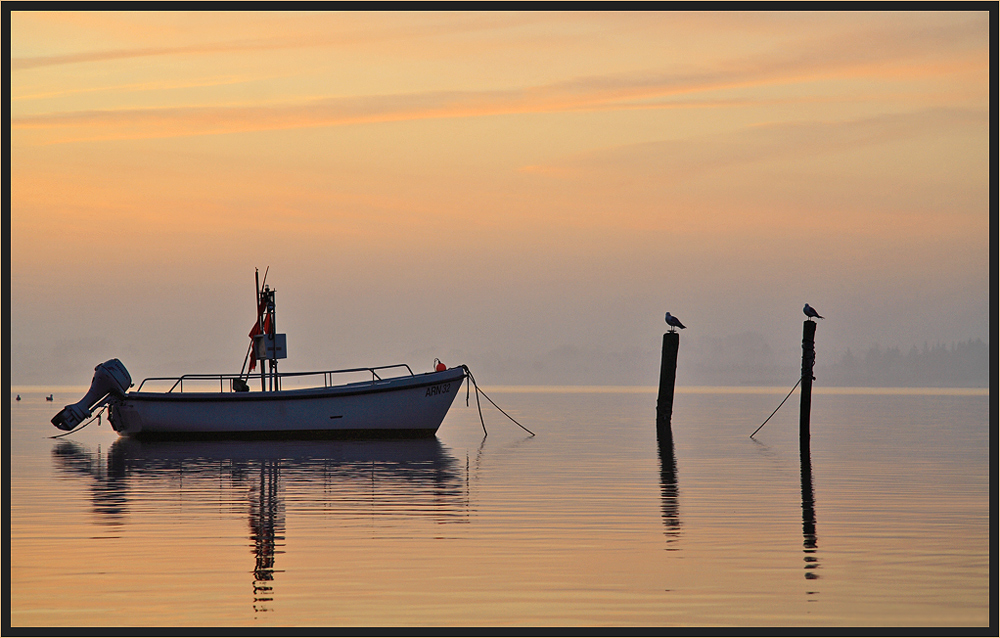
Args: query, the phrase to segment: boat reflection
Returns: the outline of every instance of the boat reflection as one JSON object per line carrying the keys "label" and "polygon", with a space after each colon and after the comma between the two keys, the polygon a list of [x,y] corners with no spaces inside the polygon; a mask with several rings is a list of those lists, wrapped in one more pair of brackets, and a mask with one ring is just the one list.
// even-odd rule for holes
{"label": "boat reflection", "polygon": [[96,454],[76,443],[68,441],[61,441],[53,447],[52,453],[55,467],[65,473],[90,478],[91,501],[94,512],[98,514],[100,522],[113,525],[122,523],[127,510],[127,486],[120,468],[102,455],[99,446]]}
{"label": "boat reflection", "polygon": [[280,467],[276,461],[266,461],[260,464],[259,479],[254,486],[256,493],[251,489],[249,513],[250,539],[253,543],[255,559],[253,590],[255,612],[269,611],[265,604],[273,600],[273,588],[271,583],[274,579],[276,553],[281,553],[284,539],[284,509],[278,494]]}
{"label": "boat reflection", "polygon": [[658,448],[661,469],[660,474],[661,481],[662,515],[668,545],[666,549],[671,552],[679,549],[673,545],[679,540],[681,525],[678,500],[679,493],[677,479],[677,466],[671,429],[667,428],[658,428],[657,434]]}
{"label": "boat reflection", "polygon": [[429,517],[437,523],[467,522],[469,514],[466,472],[437,439],[285,441],[183,441],[143,442],[124,437],[114,442],[105,456],[72,441],[59,441],[52,450],[53,463],[60,472],[88,479],[93,510],[103,524],[126,525],[132,507],[138,511],[162,506],[163,499],[204,501],[207,495],[217,495],[218,502],[234,511],[245,510],[249,525],[249,539],[255,559],[253,574],[254,611],[269,612],[276,569],[275,556],[284,552],[286,503],[294,503],[295,510],[322,514],[338,519],[362,516],[368,521],[382,517]]}

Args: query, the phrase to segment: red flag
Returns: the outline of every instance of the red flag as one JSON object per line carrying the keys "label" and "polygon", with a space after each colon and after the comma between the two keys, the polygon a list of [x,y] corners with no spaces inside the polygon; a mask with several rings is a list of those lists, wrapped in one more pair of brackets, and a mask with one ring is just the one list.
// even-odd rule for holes
{"label": "red flag", "polygon": [[[256,366],[256,354],[252,346],[253,340],[255,336],[263,333],[259,317],[266,311],[266,301],[262,300],[259,304],[258,309],[258,319],[251,330],[248,335],[251,340],[249,371],[253,371]],[[270,325],[270,316],[268,315],[265,320],[265,327],[269,329]]]}

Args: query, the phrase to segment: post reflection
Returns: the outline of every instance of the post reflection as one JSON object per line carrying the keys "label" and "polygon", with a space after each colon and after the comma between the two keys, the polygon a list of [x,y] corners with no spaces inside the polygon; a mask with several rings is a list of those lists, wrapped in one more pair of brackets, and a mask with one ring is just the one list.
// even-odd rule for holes
{"label": "post reflection", "polygon": [[436,523],[468,522],[469,496],[457,459],[450,455],[437,439],[365,441],[206,441],[142,442],[123,437],[114,442],[105,456],[73,441],[59,441],[52,449],[53,464],[59,472],[88,480],[92,508],[101,524],[126,525],[131,517],[140,520],[168,502],[203,501],[207,495],[217,496],[224,515],[244,511],[248,521],[248,540],[255,560],[252,572],[253,611],[266,614],[275,600],[276,556],[285,552],[286,501],[311,512],[321,511],[335,518],[360,518],[377,521],[379,517],[431,517]]}
{"label": "post reflection", "polygon": [[811,580],[818,579],[819,575],[816,571],[819,566],[817,537],[814,495],[809,444],[805,442],[800,447],[801,488],[802,500],[802,513],[803,547],[805,566],[805,578]]}
{"label": "post reflection", "polygon": [[661,469],[660,475],[661,481],[662,514],[668,551],[675,551],[679,548],[673,545],[679,540],[681,523],[679,514],[677,474],[677,467],[672,432],[669,427],[657,429],[658,452]]}

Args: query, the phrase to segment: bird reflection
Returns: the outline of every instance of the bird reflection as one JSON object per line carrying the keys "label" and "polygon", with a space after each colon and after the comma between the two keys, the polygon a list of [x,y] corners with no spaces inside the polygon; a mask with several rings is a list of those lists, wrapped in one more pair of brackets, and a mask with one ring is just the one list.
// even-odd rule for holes
{"label": "bird reflection", "polygon": [[285,499],[309,510],[319,509],[338,517],[429,516],[439,523],[468,522],[469,495],[463,470],[437,439],[360,441],[180,441],[142,442],[124,437],[114,442],[105,456],[73,441],[60,441],[53,446],[52,457],[57,471],[89,480],[93,510],[102,523],[126,525],[132,507],[135,516],[141,516],[143,508],[160,507],[164,494],[181,501],[217,491],[221,502],[230,504],[230,512],[247,511],[249,540],[255,559],[252,575],[254,612],[269,612],[274,601],[276,558],[285,548]]}
{"label": "bird reflection", "polygon": [[677,467],[671,428],[667,427],[661,427],[657,429],[658,448],[661,470],[661,482],[662,514],[668,546],[667,551],[674,551],[679,548],[672,546],[679,538],[681,525],[679,513],[677,475]]}
{"label": "bird reflection", "polygon": [[816,531],[816,522],[810,453],[809,444],[804,444],[800,449],[802,512],[803,546],[805,566],[805,578],[811,580],[818,579],[819,575],[816,571],[820,565],[817,554],[818,547]]}

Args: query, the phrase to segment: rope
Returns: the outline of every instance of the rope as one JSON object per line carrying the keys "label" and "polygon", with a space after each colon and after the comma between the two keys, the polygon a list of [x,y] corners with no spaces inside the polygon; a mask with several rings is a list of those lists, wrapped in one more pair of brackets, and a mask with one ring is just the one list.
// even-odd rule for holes
{"label": "rope", "polygon": [[791,395],[798,386],[801,381],[801,376],[796,382],[796,383],[790,391],[778,406],[771,414],[750,436],[751,440],[758,431],[771,419],[778,410]]}
{"label": "rope", "polygon": [[478,408],[482,426],[484,431],[484,442],[487,434],[479,400],[479,389],[468,367],[464,365],[462,366],[465,371],[467,376],[473,382],[466,384],[467,390],[467,396],[466,403],[468,408],[471,391],[471,387],[475,384],[476,388],[477,408]]}
{"label": "rope", "polygon": [[100,421],[101,414],[108,406],[103,406],[97,413],[97,414],[83,424],[72,430],[59,435],[48,437],[52,439],[56,439],[64,437],[78,432],[86,427],[95,420]]}
{"label": "rope", "polygon": [[[471,383],[475,388],[476,392],[477,406],[479,409],[479,413],[484,432],[486,435],[486,430],[479,399],[480,393],[495,407],[505,416],[533,437],[535,434],[530,430],[521,424],[502,409],[479,388],[469,367],[462,365]],[[467,385],[467,407],[469,403],[469,389]]]}
{"label": "rope", "polygon": [[[477,384],[476,387],[476,392],[477,406],[482,425],[484,432],[484,438],[489,435],[485,427],[485,424],[481,408],[481,404],[479,398],[480,391]],[[473,384],[475,385],[475,381],[472,377],[470,372],[469,374],[469,378],[472,379]]]}

